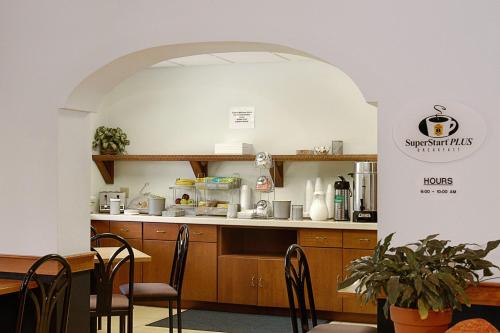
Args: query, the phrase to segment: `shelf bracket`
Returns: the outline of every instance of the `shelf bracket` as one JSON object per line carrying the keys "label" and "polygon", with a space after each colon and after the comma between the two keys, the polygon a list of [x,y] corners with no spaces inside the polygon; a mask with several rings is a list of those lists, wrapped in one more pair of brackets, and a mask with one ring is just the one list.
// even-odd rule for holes
{"label": "shelf bracket", "polygon": [[114,182],[114,161],[103,161],[95,160],[95,163],[103,178],[106,184],[113,184]]}
{"label": "shelf bracket", "polygon": [[208,176],[208,162],[204,161],[190,161],[190,164],[193,171],[195,177],[204,177]]}
{"label": "shelf bracket", "polygon": [[284,162],[282,161],[274,161],[273,166],[270,170],[271,177],[273,178],[274,186],[277,187],[283,187],[284,185]]}

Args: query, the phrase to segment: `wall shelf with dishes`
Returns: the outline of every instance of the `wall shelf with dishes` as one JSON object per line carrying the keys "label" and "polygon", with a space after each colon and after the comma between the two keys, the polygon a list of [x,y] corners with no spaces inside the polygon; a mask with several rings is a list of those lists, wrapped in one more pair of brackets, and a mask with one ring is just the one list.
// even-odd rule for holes
{"label": "wall shelf with dishes", "polygon": [[[208,162],[238,161],[243,162],[255,162],[255,155],[221,155],[209,154],[207,155],[92,155],[92,159],[95,163],[103,178],[106,184],[114,184],[114,164],[117,160],[118,162],[135,161],[163,161],[167,162],[172,161],[184,161],[189,162],[195,177],[202,175],[206,176],[208,173]],[[283,187],[284,183],[284,177],[283,168],[284,162],[310,162],[359,161],[377,161],[377,154],[349,154],[347,155],[272,155],[274,163],[274,167],[270,172],[273,177],[275,187]]]}

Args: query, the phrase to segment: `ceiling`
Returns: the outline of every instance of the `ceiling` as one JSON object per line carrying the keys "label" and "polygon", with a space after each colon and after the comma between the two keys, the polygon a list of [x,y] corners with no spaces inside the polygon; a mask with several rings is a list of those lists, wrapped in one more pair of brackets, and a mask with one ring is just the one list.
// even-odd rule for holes
{"label": "ceiling", "polygon": [[196,55],[176,58],[160,62],[150,67],[158,68],[159,67],[181,67],[196,66],[217,65],[240,64],[272,63],[278,63],[294,61],[315,61],[314,59],[302,56],[284,53],[270,52],[228,52],[224,53],[217,53]]}

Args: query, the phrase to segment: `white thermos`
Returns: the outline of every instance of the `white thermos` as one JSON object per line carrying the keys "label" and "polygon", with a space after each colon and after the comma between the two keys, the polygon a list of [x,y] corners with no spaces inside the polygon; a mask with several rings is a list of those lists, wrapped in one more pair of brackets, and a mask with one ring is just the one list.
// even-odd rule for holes
{"label": "white thermos", "polygon": [[110,215],[120,215],[120,199],[116,198],[110,198]]}

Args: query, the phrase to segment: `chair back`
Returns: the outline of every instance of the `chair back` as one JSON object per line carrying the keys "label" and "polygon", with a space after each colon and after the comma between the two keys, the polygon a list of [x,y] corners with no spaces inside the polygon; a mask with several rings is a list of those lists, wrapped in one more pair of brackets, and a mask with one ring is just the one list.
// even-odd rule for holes
{"label": "chair back", "polygon": [[[304,333],[309,331],[309,318],[306,303],[306,288],[307,290],[307,298],[309,302],[309,306],[312,322],[312,327],[317,326],[317,317],[315,307],[312,287],[309,268],[306,256],[301,247],[297,244],[293,244],[287,250],[285,258],[285,277],[289,303],[290,314],[292,325],[293,333],[299,333],[297,318],[297,309],[300,317],[301,332]],[[297,258],[296,267],[294,264],[295,260],[291,260],[296,257]],[[296,306],[295,300],[297,300],[298,310]]]}
{"label": "chair back", "polygon": [[[65,258],[56,254],[49,254],[37,260],[31,267],[26,274],[22,282],[19,298],[18,313],[15,333],[21,333],[23,329],[24,312],[28,301],[32,301],[35,312],[35,329],[34,333],[43,333],[56,332],[65,333],[67,329],[72,277],[71,267]],[[37,274],[38,269],[49,262],[56,263],[60,268],[57,274],[53,276],[41,275]],[[56,309],[61,309],[61,314],[59,317]],[[59,307],[62,303],[62,308]]]}
{"label": "chair back", "polygon": [[181,295],[182,285],[188,250],[189,244],[189,229],[187,225],[183,224],[180,228],[177,236],[176,245],[169,284],[175,289],[176,289],[179,296]]}
{"label": "chair back", "polygon": [[90,236],[93,237],[97,235],[98,234],[96,229],[95,227],[91,225],[90,228]]}
{"label": "chair back", "polygon": [[92,243],[98,243],[103,239],[112,239],[119,243],[117,250],[110,256],[109,260],[104,260],[92,245],[91,250],[95,252],[98,260],[94,268],[94,278],[96,298],[96,316],[106,316],[111,315],[112,307],[113,283],[117,273],[125,263],[129,263],[129,268],[128,273],[129,277],[128,281],[129,287],[129,310],[133,305],[134,271],[134,253],[132,248],[125,239],[117,235],[110,233],[102,233],[91,238]]}
{"label": "chair back", "polygon": [[[90,234],[91,238],[97,235],[98,234],[97,229],[93,226],[91,224],[90,229]],[[94,241],[96,242],[92,242],[90,243],[94,243],[96,247],[100,247],[99,241]]]}

